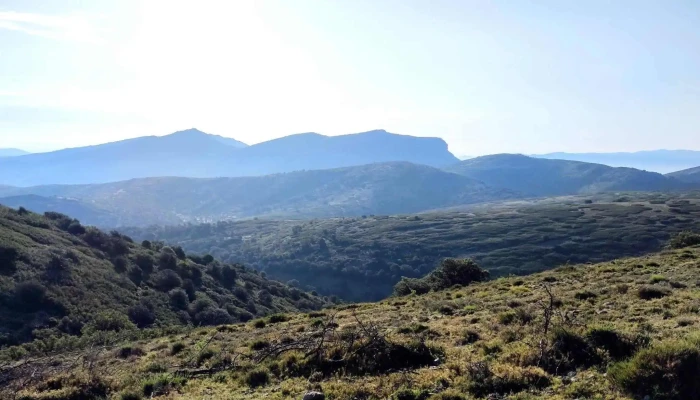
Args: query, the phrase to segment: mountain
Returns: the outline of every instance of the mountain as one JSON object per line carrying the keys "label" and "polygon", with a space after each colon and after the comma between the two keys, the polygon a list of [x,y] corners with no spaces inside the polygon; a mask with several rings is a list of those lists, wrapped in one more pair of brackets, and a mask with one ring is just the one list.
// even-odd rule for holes
{"label": "mountain", "polygon": [[700,165],[700,151],[684,150],[651,150],[653,151],[602,153],[553,153],[537,155],[533,155],[533,157],[550,159],[558,159],[602,164],[615,167],[628,167],[662,173],[667,173]]}
{"label": "mountain", "polygon": [[511,190],[534,196],[554,196],[558,195],[596,193],[610,191],[653,191],[679,189],[686,187],[683,183],[656,173],[621,167],[615,168],[604,165],[574,161],[542,159],[516,154],[497,154],[470,159],[445,168],[446,171],[463,175],[483,182],[489,186]]}
{"label": "mountain", "polygon": [[445,142],[437,138],[422,138],[392,134],[384,131],[373,131],[348,135],[329,137],[314,133],[294,135],[245,147],[235,140],[207,134],[194,128],[162,137],[150,136],[99,145],[24,156],[25,157],[0,159],[0,184],[19,186],[29,186],[51,184],[87,184],[113,182],[137,178],[173,176],[200,178],[254,176],[303,170],[333,168],[392,161],[405,161],[435,166],[443,166],[458,161],[448,150]]}
{"label": "mountain", "polygon": [[696,184],[700,183],[700,167],[691,168],[667,174],[667,176],[674,178],[687,183]]}
{"label": "mountain", "polygon": [[[258,216],[276,217],[324,217],[357,216],[365,214],[386,214],[409,213],[445,207],[518,197],[514,193],[500,189],[493,189],[473,179],[426,166],[402,162],[390,162],[324,170],[303,171],[254,177],[193,179],[189,178],[146,178],[113,183],[89,185],[54,185],[25,188],[0,188],[0,196],[15,196],[31,194],[46,197],[58,197],[75,200],[118,216],[124,225],[175,224],[183,222],[202,222]],[[85,220],[91,223],[99,223],[90,219]]]}
{"label": "mountain", "polygon": [[[212,399],[245,400],[281,399],[444,400],[490,399],[631,399],[689,400],[698,398],[697,372],[700,367],[700,341],[698,337],[698,270],[693,265],[700,256],[700,249],[691,247],[636,258],[622,259],[591,265],[573,265],[526,277],[511,277],[483,282],[474,282],[428,293],[386,299],[381,302],[335,306],[319,312],[286,314],[218,328],[198,328],[134,339],[112,349],[87,343],[40,358],[17,346],[4,351],[19,361],[9,362],[0,391],[0,397],[8,399]],[[442,263],[447,271],[460,271],[457,266],[469,264],[458,260]]]}
{"label": "mountain", "polygon": [[[85,227],[70,217],[54,213],[43,215],[0,207],[0,346],[32,340],[46,340],[45,346],[54,346],[61,341],[66,344],[94,336],[100,340],[114,340],[120,336],[138,337],[138,328],[165,329],[189,324],[208,325],[241,321],[273,313],[316,309],[326,304],[325,300],[267,279],[256,272],[239,265],[223,264],[210,257],[188,256],[179,248],[171,248],[159,243],[136,244],[128,237],[115,232],[105,233],[91,227]],[[52,352],[52,347],[41,347]]]}
{"label": "mountain", "polygon": [[494,277],[532,273],[568,263],[598,262],[660,250],[672,234],[687,230],[700,232],[700,193],[647,193],[586,195],[540,200],[521,200],[473,206],[458,212],[431,212],[414,215],[380,216],[302,220],[250,220],[164,227],[124,228],[126,233],[140,239],[159,240],[182,246],[190,252],[209,252],[223,260],[235,261],[266,272],[268,276],[284,281],[295,279],[305,288],[327,295],[333,294],[350,301],[369,301],[387,297],[402,276],[415,278],[428,274],[443,257],[472,257]]}
{"label": "mountain", "polygon": [[4,148],[0,149],[0,158],[3,157],[13,157],[25,155],[30,154],[30,153],[23,150],[12,148]]}

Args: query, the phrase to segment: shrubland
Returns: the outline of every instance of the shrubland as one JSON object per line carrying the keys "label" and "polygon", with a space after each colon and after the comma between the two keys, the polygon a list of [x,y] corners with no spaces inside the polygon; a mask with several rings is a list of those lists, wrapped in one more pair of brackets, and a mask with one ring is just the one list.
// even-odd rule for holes
{"label": "shrubland", "polygon": [[468,261],[452,260],[441,266],[429,281],[455,284],[435,286],[426,294],[413,293],[374,303],[339,305],[308,313],[285,313],[236,324],[206,327],[109,346],[95,346],[76,351],[24,358],[13,346],[0,352],[0,384],[8,398],[61,400],[105,397],[112,399],[299,399],[310,391],[319,392],[312,398],[341,399],[455,400],[460,399],[687,399],[700,397],[697,375],[700,368],[700,338],[696,335],[700,317],[700,247],[691,245],[634,258],[623,258],[590,265],[569,265],[527,276],[501,277],[483,282],[471,278],[453,282],[445,277],[458,270],[477,277],[480,266]]}
{"label": "shrubland", "polygon": [[195,225],[125,229],[128,234],[143,239],[160,240],[181,246],[189,251],[211,254],[227,262],[239,262],[266,273],[271,277],[323,295],[336,296],[349,301],[371,301],[388,297],[402,277],[421,278],[429,273],[445,258],[471,258],[490,273],[491,277],[528,274],[553,268],[568,263],[572,264],[612,260],[621,257],[636,256],[661,250],[672,235],[684,231],[700,231],[700,193],[627,193],[503,203],[467,207],[425,214],[303,220],[267,220],[263,219]]}

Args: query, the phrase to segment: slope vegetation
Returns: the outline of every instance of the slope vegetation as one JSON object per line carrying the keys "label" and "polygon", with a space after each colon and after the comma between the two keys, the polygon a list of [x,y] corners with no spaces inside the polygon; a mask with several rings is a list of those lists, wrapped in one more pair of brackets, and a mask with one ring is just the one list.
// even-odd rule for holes
{"label": "slope vegetation", "polygon": [[[0,195],[20,195],[29,194],[76,199],[88,206],[96,207],[119,217],[122,225],[176,224],[181,222],[212,221],[257,216],[307,217],[358,216],[365,214],[384,214],[409,213],[444,207],[511,198],[516,196],[507,190],[492,189],[470,178],[445,172],[428,166],[401,162],[392,162],[325,170],[305,171],[256,177],[202,179],[180,178],[149,178],[107,184],[64,186],[55,185],[26,188],[0,188]],[[91,224],[101,221],[85,220]]]}
{"label": "slope vegetation", "polygon": [[540,159],[514,154],[498,154],[470,159],[446,168],[447,171],[459,174],[481,181],[490,186],[512,190],[533,196],[551,196],[571,194],[585,194],[616,191],[663,191],[684,188],[686,185],[674,179],[655,173],[628,168],[614,168],[605,165],[563,160]]}
{"label": "slope vegetation", "polygon": [[700,184],[700,167],[695,167],[694,168],[686,169],[668,174],[666,175],[681,181],[693,184]]}
{"label": "slope vegetation", "polygon": [[459,161],[447,150],[447,145],[442,139],[405,136],[378,131],[331,137],[315,134],[293,135],[248,147],[235,140],[207,134],[195,129],[191,129],[160,137],[151,136],[94,146],[62,150],[49,153],[27,155],[23,157],[0,159],[0,184],[26,186],[53,184],[86,184],[112,182],[138,178],[172,176],[202,178],[242,176],[253,176],[310,169],[335,168],[381,162],[404,161],[435,166],[442,166]]}
{"label": "slope vegetation", "polygon": [[254,316],[278,312],[317,309],[325,304],[324,300],[265,278],[258,273],[239,265],[222,264],[211,257],[186,256],[181,248],[171,248],[159,243],[136,244],[128,237],[115,232],[105,233],[91,227],[84,227],[78,221],[57,213],[42,215],[0,207],[0,346],[29,341],[35,350],[50,351],[59,347],[68,347],[85,340],[107,340],[114,335],[138,336],[142,327],[156,331],[189,324],[206,325],[250,319]]}
{"label": "slope vegetation", "polygon": [[[7,380],[4,390],[30,400],[87,398],[86,393],[129,399],[156,398],[211,399],[402,399],[451,400],[482,399],[635,399],[650,398],[668,400],[695,399],[700,393],[696,372],[700,366],[700,340],[697,336],[699,302],[700,250],[696,247],[594,265],[570,266],[527,277],[511,277],[422,295],[388,299],[379,303],[334,307],[319,313],[288,315],[241,324],[196,330],[118,347],[36,359],[30,357],[4,371],[35,371],[29,378]],[[5,351],[6,360],[16,352]]]}
{"label": "slope vegetation", "polygon": [[609,196],[566,198],[531,203],[519,202],[479,207],[458,211],[399,216],[380,216],[302,221],[282,221],[258,220],[161,228],[126,229],[134,237],[163,240],[197,252],[209,252],[224,260],[236,261],[267,272],[270,276],[284,281],[297,280],[301,286],[354,301],[378,300],[390,294],[393,286],[403,276],[415,278],[427,275],[443,257],[471,257],[495,276],[532,273],[564,264],[610,260],[618,257],[642,254],[660,249],[672,233],[684,230],[700,230],[700,197],[697,192],[685,195],[651,194],[631,194],[623,196]]}

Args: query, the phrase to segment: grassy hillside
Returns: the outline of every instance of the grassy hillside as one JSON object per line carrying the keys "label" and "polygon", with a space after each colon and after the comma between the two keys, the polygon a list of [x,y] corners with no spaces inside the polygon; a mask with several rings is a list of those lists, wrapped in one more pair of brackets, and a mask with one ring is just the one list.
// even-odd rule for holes
{"label": "grassy hillside", "polygon": [[239,265],[222,264],[211,257],[187,256],[181,248],[171,248],[159,243],[136,244],[128,237],[115,232],[105,233],[60,214],[50,213],[46,216],[0,207],[0,347],[30,341],[34,351],[45,351],[69,347],[85,341],[108,341],[114,336],[139,336],[145,328],[155,332],[186,325],[207,325],[247,320],[254,317],[280,312],[318,309],[326,303],[323,299],[266,279],[264,275]]}
{"label": "grassy hillside", "polygon": [[492,189],[475,180],[423,165],[395,162],[325,170],[306,171],[257,177],[202,179],[176,178],[148,178],[106,184],[65,186],[54,185],[28,188],[0,189],[0,196],[31,194],[42,196],[57,196],[78,200],[90,207],[100,208],[118,217],[122,225],[174,224],[186,221],[204,222],[258,216],[307,217],[358,216],[365,214],[385,214],[408,213],[443,207],[512,198],[515,194],[501,189]]}
{"label": "grassy hillside", "polygon": [[[336,307],[315,313],[288,315],[241,324],[202,329],[124,345],[11,363],[9,351],[4,352],[5,393],[27,399],[82,399],[89,395],[103,395],[113,399],[301,399],[307,391],[316,390],[329,400],[363,399],[367,400],[562,399],[698,399],[697,371],[700,367],[700,340],[696,334],[700,317],[700,248],[694,247],[594,265],[569,266],[531,276],[505,278],[423,295],[388,299],[378,303]],[[28,378],[20,373],[31,370],[35,373]]]}
{"label": "grassy hillside", "polygon": [[571,194],[585,194],[616,191],[661,191],[684,188],[685,184],[660,174],[629,168],[615,168],[600,164],[563,160],[540,159],[517,154],[497,154],[469,159],[444,169],[447,171],[457,173],[483,182],[492,187],[503,188],[534,196],[551,196]]}
{"label": "grassy hillside", "polygon": [[567,198],[534,202],[520,202],[471,208],[458,211],[399,216],[372,216],[353,218],[300,221],[257,220],[175,227],[160,227],[126,230],[135,237],[164,240],[182,246],[190,251],[211,253],[222,259],[246,264],[283,281],[296,280],[300,286],[312,288],[323,294],[334,294],[351,301],[379,300],[390,294],[393,286],[402,276],[419,277],[428,273],[445,257],[472,257],[495,276],[532,273],[568,263],[594,262],[642,254],[660,249],[672,233],[687,230],[700,230],[700,194],[694,193],[680,195],[631,193],[619,195]]}

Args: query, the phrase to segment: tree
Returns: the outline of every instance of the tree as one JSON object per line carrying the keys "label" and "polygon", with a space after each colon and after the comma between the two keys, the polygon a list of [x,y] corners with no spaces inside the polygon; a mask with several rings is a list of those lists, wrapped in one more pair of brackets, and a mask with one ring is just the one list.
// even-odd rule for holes
{"label": "tree", "polygon": [[16,269],[16,262],[19,257],[18,251],[14,248],[10,247],[0,246],[0,274],[4,274],[8,275],[14,273]]}
{"label": "tree", "polygon": [[183,289],[177,288],[170,291],[169,294],[170,303],[172,307],[179,310],[183,310],[187,309],[190,300],[187,293]]}
{"label": "tree", "polygon": [[140,304],[129,308],[128,313],[129,319],[140,328],[144,328],[150,326],[155,322],[155,315],[147,306]]}
{"label": "tree", "polygon": [[31,281],[23,282],[16,285],[14,291],[14,296],[15,300],[18,304],[19,308],[29,312],[37,311],[43,306],[46,296],[46,287],[37,282]]}
{"label": "tree", "polygon": [[471,259],[462,259],[446,258],[438,268],[429,275],[435,289],[442,289],[451,287],[455,285],[467,285],[473,282],[483,281],[489,278],[489,273],[481,268]]}
{"label": "tree", "polygon": [[234,286],[237,278],[237,273],[230,265],[225,265],[221,270],[221,282],[223,286],[229,289]]}
{"label": "tree", "polygon": [[163,291],[168,291],[177,287],[181,287],[182,281],[178,275],[178,274],[171,270],[162,270],[155,274],[153,279],[155,286],[159,289]]}

